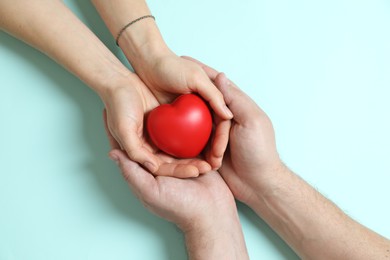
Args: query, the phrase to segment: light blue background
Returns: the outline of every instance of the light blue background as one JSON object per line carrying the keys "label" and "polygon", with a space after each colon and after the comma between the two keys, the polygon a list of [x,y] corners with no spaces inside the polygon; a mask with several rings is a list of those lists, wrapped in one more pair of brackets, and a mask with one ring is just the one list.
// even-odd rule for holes
{"label": "light blue background", "polygon": [[[180,1],[166,0],[149,3],[167,43],[178,54],[191,55],[223,71],[253,98],[269,114],[275,126],[279,151],[283,159],[291,168],[358,221],[385,236],[390,237],[390,165],[390,1],[334,0],[320,1],[252,0],[230,1],[186,0]],[[96,95],[77,79],[44,55],[2,32],[0,38],[0,260],[131,259],[186,259],[182,234],[173,225],[150,214],[134,197],[121,177],[116,167],[106,156],[109,148],[104,132],[101,118],[102,104]],[[239,203],[239,211],[251,259],[298,259],[279,237],[247,207]],[[124,61],[123,56],[89,1],[70,1],[65,1],[89,27]]]}

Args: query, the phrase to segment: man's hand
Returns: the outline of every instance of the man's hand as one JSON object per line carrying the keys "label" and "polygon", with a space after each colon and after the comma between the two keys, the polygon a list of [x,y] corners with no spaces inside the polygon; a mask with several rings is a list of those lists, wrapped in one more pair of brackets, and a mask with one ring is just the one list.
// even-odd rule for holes
{"label": "man's hand", "polygon": [[256,103],[237,87],[234,83],[227,79],[225,75],[190,57],[185,58],[199,64],[214,82],[224,96],[226,103],[233,112],[234,116],[231,127],[230,133],[229,146],[224,158],[222,166],[219,171],[237,199],[249,204],[256,198],[256,193],[261,189],[264,182],[269,183],[271,179],[275,178],[274,171],[284,167],[279,158],[276,148],[274,130],[271,122],[267,115],[258,107]]}
{"label": "man's hand", "polygon": [[157,215],[167,220],[176,224],[184,233],[187,247],[190,259],[248,259],[246,248],[241,228],[233,195],[221,177],[217,172],[213,171],[195,178],[182,179],[165,176],[154,176],[148,172],[135,162],[131,161],[123,151],[119,150],[119,146],[105,125],[112,149],[109,157],[118,163],[124,177],[135,194],[142,202],[144,206]]}
{"label": "man's hand", "polygon": [[223,177],[236,197],[246,203],[278,233],[294,250],[303,259],[387,259],[390,248],[390,241],[358,223],[349,217],[330,201],[282,164],[276,151],[274,133],[271,122],[267,116],[257,105],[222,74],[198,62],[213,80],[223,94],[228,105],[234,115],[230,137],[229,146],[220,171]]}

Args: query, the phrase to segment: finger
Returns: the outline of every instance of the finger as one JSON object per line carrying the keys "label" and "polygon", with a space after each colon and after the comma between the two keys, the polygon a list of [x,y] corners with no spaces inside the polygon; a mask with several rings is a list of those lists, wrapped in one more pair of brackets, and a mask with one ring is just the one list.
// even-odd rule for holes
{"label": "finger", "polygon": [[201,95],[210,105],[213,110],[219,116],[224,119],[229,119],[233,118],[233,114],[232,113],[226,105],[225,102],[223,95],[221,93],[213,83],[206,77],[200,81],[196,87],[195,91]]}
{"label": "finger", "polygon": [[141,164],[145,167],[152,173],[156,173],[159,167],[158,160],[154,154],[146,148],[141,140],[141,138],[137,135],[137,131],[136,127],[129,127],[129,128],[121,131],[119,135],[121,145],[122,145],[130,159]]}
{"label": "finger", "polygon": [[110,151],[110,158],[117,162],[121,170],[122,174],[130,186],[137,196],[142,198],[146,196],[150,196],[157,188],[156,182],[154,176],[145,170],[138,164],[135,162],[130,160],[123,151],[117,149]]}
{"label": "finger", "polygon": [[181,178],[197,177],[200,173],[201,174],[205,173],[211,170],[210,164],[203,160],[197,158],[187,159],[176,159],[172,157],[165,154],[159,154],[157,155],[160,160],[160,166],[159,170],[155,173],[156,175],[169,176]]}
{"label": "finger", "polygon": [[234,121],[239,124],[243,124],[245,125],[252,122],[256,116],[254,115],[265,115],[265,113],[259,108],[255,102],[226,77],[224,73],[219,73],[215,80],[215,84],[224,96],[226,103],[234,114]]}
{"label": "finger", "polygon": [[107,118],[107,112],[105,108],[103,111],[103,114],[104,126],[110,145],[110,147],[113,149],[120,149],[120,146],[116,140],[111,133],[108,127]]}
{"label": "finger", "polygon": [[179,164],[169,163],[165,163],[161,164],[157,172],[156,171],[156,175],[163,176],[168,176],[180,178],[187,178],[198,177],[199,175],[199,171],[196,166],[190,165]]}
{"label": "finger", "polygon": [[198,60],[188,56],[180,56],[185,59],[193,62],[197,64],[202,67],[202,68],[206,73],[213,82],[219,73],[218,71],[201,62]]}
{"label": "finger", "polygon": [[161,153],[156,154],[160,160],[161,161],[168,163],[184,164],[191,165],[197,167],[200,173],[204,173],[210,171],[211,169],[210,163],[209,165],[208,162],[200,158],[179,159],[173,157],[165,153],[161,152]]}
{"label": "finger", "polygon": [[210,105],[217,115],[224,119],[230,119],[234,116],[226,105],[223,96],[220,92],[211,81],[214,81],[218,74],[216,70],[193,58],[186,56],[182,56],[182,58],[186,59],[195,63],[201,67],[208,77],[210,79],[202,78],[199,83],[196,87],[195,91],[199,93]]}
{"label": "finger", "polygon": [[[197,168],[199,174],[203,174],[209,172],[212,168],[210,164],[206,161],[201,159],[194,158],[192,159],[180,159],[175,161],[176,164],[182,164],[180,165],[186,164],[184,165],[189,165],[193,166]],[[178,175],[174,173],[174,177],[176,175]]]}
{"label": "finger", "polygon": [[216,170],[220,168],[222,164],[223,156],[228,144],[231,124],[231,120],[222,120],[218,119],[213,139],[211,145],[211,147],[206,156],[207,156],[207,160],[210,164],[212,166],[213,170]]}

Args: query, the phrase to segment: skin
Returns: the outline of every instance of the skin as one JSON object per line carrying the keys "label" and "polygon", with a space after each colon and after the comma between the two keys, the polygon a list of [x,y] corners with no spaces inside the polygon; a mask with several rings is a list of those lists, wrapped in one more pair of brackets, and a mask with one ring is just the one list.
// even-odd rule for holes
{"label": "skin", "polygon": [[248,205],[280,235],[302,259],[386,259],[390,257],[390,241],[355,221],[348,216],[333,203],[327,199],[284,165],[278,155],[275,143],[275,136],[271,121],[265,113],[244,93],[232,82],[223,75],[196,60],[190,58],[193,62],[198,62],[218,86],[234,116],[230,133],[229,146],[221,168],[219,171],[235,197]]}
{"label": "skin", "polygon": [[[271,121],[262,110],[221,73],[193,60],[185,60],[175,55],[158,40],[159,33],[153,21],[145,21],[128,30],[120,40],[120,44],[140,78],[126,69],[104,46],[60,1],[46,0],[24,1],[20,0],[8,1],[2,0],[0,4],[0,24],[1,28],[44,52],[77,76],[98,93],[106,105],[109,130],[116,145],[110,157],[118,162],[128,183],[148,208],[162,217],[177,224],[184,232],[190,259],[248,259],[247,253],[232,194],[238,199],[249,205],[262,218],[304,259],[385,259],[390,249],[390,241],[366,228],[350,218],[332,203],[283,165],[277,154]],[[153,176],[132,160],[137,161],[153,173],[181,177],[195,176],[210,169],[210,165],[199,159],[177,160],[160,154],[147,142],[143,132],[143,115],[162,102],[168,102],[178,94],[198,91],[210,104],[219,117],[216,122],[232,118],[224,106],[224,98],[235,116],[230,133],[230,144],[220,172],[223,179],[215,172],[192,179],[183,180],[167,176]],[[226,140],[226,132],[217,127],[215,139]],[[211,164],[218,166],[222,157],[221,153],[215,153],[216,162]],[[213,87],[212,80],[218,87],[223,96]],[[212,79],[206,80],[205,73]],[[121,146],[127,153],[120,151]]]}
{"label": "skin", "polygon": [[[228,139],[214,136],[212,144],[206,153],[206,160],[199,158],[180,160],[161,154],[148,140],[143,128],[144,122],[144,114],[157,106],[163,101],[172,100],[167,98],[182,93],[199,90],[195,87],[190,90],[185,84],[181,89],[181,82],[175,76],[181,79],[182,75],[155,68],[152,63],[145,63],[148,67],[148,80],[155,76],[155,80],[167,73],[168,85],[173,82],[177,82],[176,88],[172,90],[164,90],[164,86],[160,86],[158,90],[148,88],[138,76],[127,69],[81,21],[59,0],[16,0],[12,1],[0,0],[0,28],[43,52],[56,61],[83,81],[97,93],[105,104],[110,132],[131,159],[141,164],[151,172],[156,175],[176,176],[181,178],[197,176],[208,171],[213,167],[219,167],[222,161],[222,156],[227,144]],[[211,104],[217,104],[213,107],[220,108],[225,106],[222,96],[213,84],[209,84],[199,88],[200,94],[207,93]],[[217,120],[216,132],[229,131],[229,120]],[[198,65],[188,61],[184,62],[192,64],[188,67],[194,67],[202,71]],[[218,93],[214,99],[209,96],[214,93]],[[156,61],[151,56],[149,61]],[[223,119],[230,118],[224,114]],[[210,94],[208,88],[212,88]]]}
{"label": "skin", "polygon": [[[219,171],[220,176],[214,172],[197,178],[177,181],[173,178],[163,177],[155,178],[129,159],[113,145],[114,149],[110,154],[111,158],[118,163],[130,186],[148,209],[160,216],[177,224],[184,232],[190,259],[241,259],[247,259],[247,254],[242,239],[242,232],[237,223],[236,211],[233,215],[233,201],[229,194],[229,190],[235,198],[247,204],[281,236],[302,259],[388,259],[390,249],[390,241],[353,220],[332,203],[286,167],[279,158],[276,148],[274,131],[270,119],[254,102],[223,74],[191,58],[185,57],[201,66],[223,94],[228,105],[234,115],[231,127],[229,145],[224,157],[222,166]],[[218,246],[221,240],[225,246]],[[223,234],[216,230],[224,230]]]}
{"label": "skin", "polygon": [[[180,94],[195,92],[199,94],[208,102],[215,113],[216,121],[215,129],[219,133],[223,132],[225,137],[229,131],[230,122],[226,122],[232,118],[232,114],[225,104],[224,98],[221,93],[198,64],[180,57],[171,51],[164,41],[155,21],[151,18],[147,18],[136,22],[125,30],[119,39],[118,43],[137,74],[148,87],[160,103],[169,103]],[[152,14],[144,0],[117,0],[113,1],[99,0],[92,0],[93,3],[108,27],[114,38],[116,38],[119,31],[128,23],[142,16]],[[226,148],[228,139],[215,138],[205,155],[207,161],[213,169],[217,169],[221,166],[223,154]],[[108,123],[110,131],[116,136],[109,121]]]}
{"label": "skin", "polygon": [[141,201],[145,207],[155,214],[175,224],[183,231],[185,238],[189,259],[241,259],[249,259],[247,252],[234,198],[231,192],[218,172],[213,171],[195,178],[180,179],[168,176],[153,176],[138,164],[132,161],[119,149],[119,145],[111,135],[106,123],[106,128],[112,149],[110,156],[119,166],[125,179],[134,193]]}

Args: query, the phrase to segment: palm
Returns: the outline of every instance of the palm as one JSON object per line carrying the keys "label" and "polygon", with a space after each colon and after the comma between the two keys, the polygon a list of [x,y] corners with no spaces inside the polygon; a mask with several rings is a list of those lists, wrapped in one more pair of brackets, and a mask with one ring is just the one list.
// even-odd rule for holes
{"label": "palm", "polygon": [[[155,178],[154,183],[153,191],[159,195],[149,202],[154,209],[154,213],[170,221],[177,223],[182,219],[195,219],[208,218],[212,216],[207,216],[207,212],[211,212],[215,208],[219,208],[234,205],[234,199],[232,194],[221,177],[217,172],[211,172],[194,179],[180,179],[169,177],[159,176]],[[168,213],[166,212],[175,212],[175,214]]]}
{"label": "palm", "polygon": [[154,176],[150,174],[137,164],[127,158],[124,154],[117,150],[112,151],[120,160],[120,165],[123,175],[138,198],[142,201],[146,208],[150,209],[153,213],[174,223],[185,229],[187,225],[192,225],[191,221],[203,219],[209,219],[213,217],[213,213],[216,209],[221,210],[235,207],[234,197],[220,175],[214,171],[196,178],[181,179],[165,176]]}

